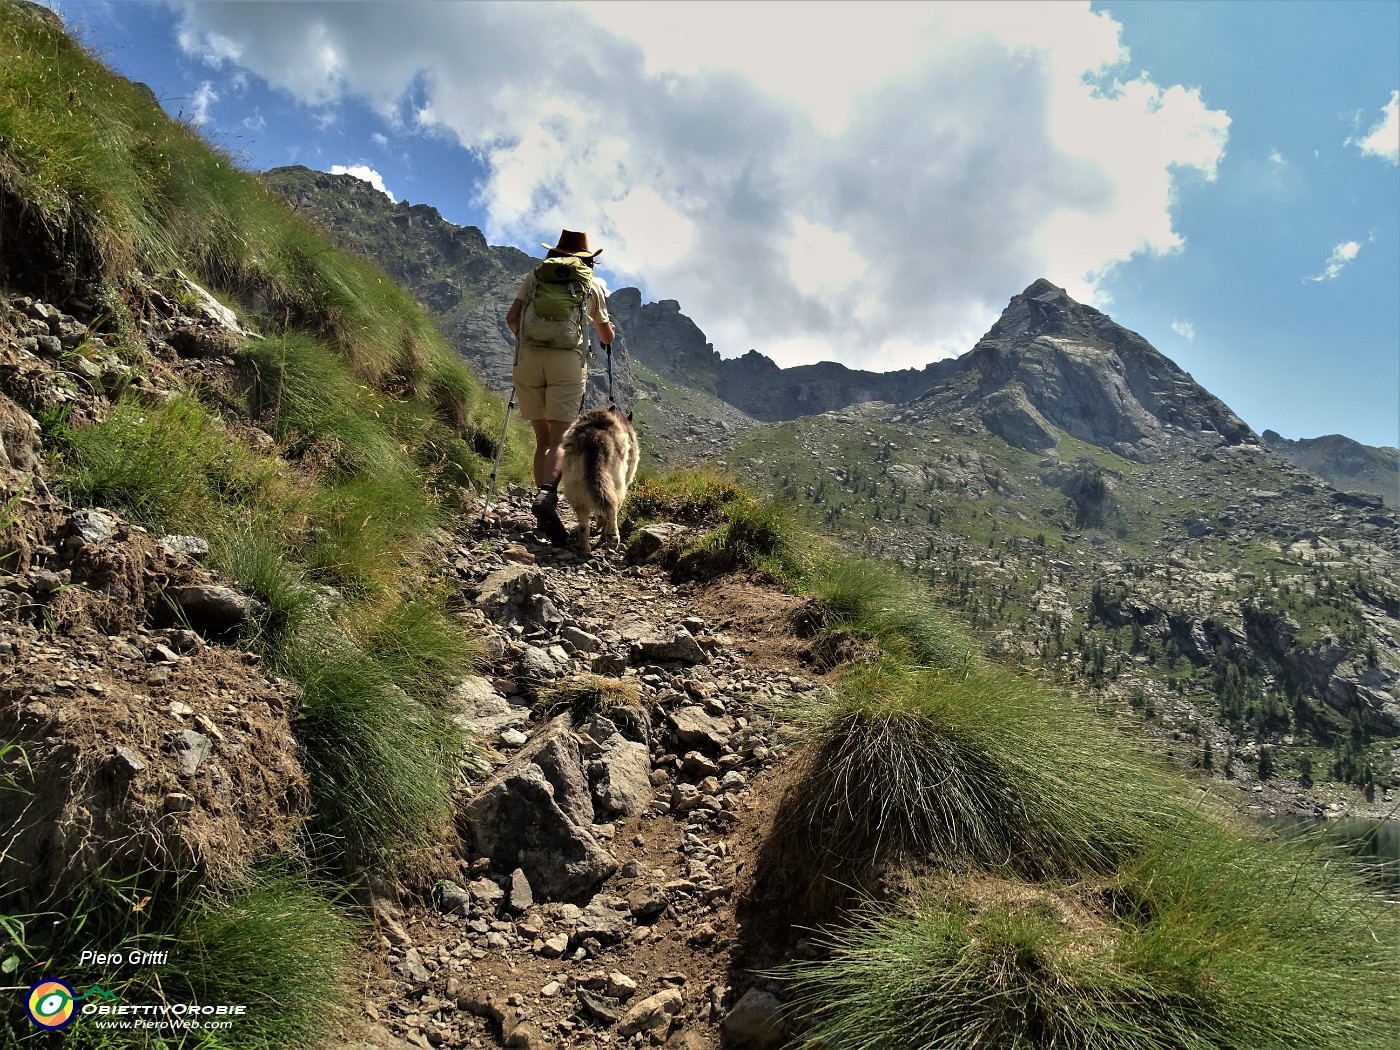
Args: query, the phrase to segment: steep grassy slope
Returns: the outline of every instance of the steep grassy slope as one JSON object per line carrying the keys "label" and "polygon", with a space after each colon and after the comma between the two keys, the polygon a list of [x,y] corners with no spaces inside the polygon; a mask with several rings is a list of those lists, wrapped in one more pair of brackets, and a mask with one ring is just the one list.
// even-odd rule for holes
{"label": "steep grassy slope", "polygon": [[[423,850],[442,842],[466,746],[443,702],[447,687],[473,665],[475,646],[420,568],[444,521],[486,481],[505,406],[469,373],[414,300],[372,265],[343,253],[189,128],[167,119],[147,90],[116,77],[69,39],[51,13],[32,4],[0,3],[0,273],[5,425],[41,449],[43,459],[22,469],[18,443],[5,462],[0,532],[5,570],[26,587],[63,554],[52,531],[78,507],[97,506],[122,536],[194,534],[208,542],[210,566],[241,589],[246,616],[191,652],[215,654],[231,643],[247,651],[242,663],[296,683],[295,748],[278,759],[307,780],[310,804],[280,815],[301,829],[280,856],[259,848],[229,864],[210,864],[171,848],[126,866],[121,849],[72,887],[30,883],[20,844],[43,839],[48,812],[29,803],[66,783],[65,758],[26,729],[24,672],[6,667],[5,725],[20,734],[4,743],[4,861],[5,971],[29,984],[49,976],[106,988],[130,1002],[252,1002],[256,1019],[200,1046],[338,1045],[337,1021],[346,1017],[350,925],[331,900],[370,871],[430,869]],[[38,604],[7,607],[8,645],[37,645],[81,665],[91,648],[83,625]],[[153,584],[151,553],[123,590],[75,596],[69,605],[106,601],[107,617],[146,631],[171,615],[165,602],[122,610]],[[159,949],[177,944],[179,961],[159,971],[78,964],[80,948]],[[124,726],[160,718],[139,682],[116,682],[136,689]],[[196,792],[165,807],[195,823],[218,801]],[[523,477],[529,463],[517,427],[503,465],[505,477]],[[214,291],[239,317],[227,323],[198,285]],[[80,1018],[74,1046],[107,1039]],[[33,1029],[17,1004],[10,1035]],[[227,670],[219,689],[238,693],[242,679]],[[148,768],[130,752],[129,771]],[[171,1045],[152,1029],[149,1045]]]}

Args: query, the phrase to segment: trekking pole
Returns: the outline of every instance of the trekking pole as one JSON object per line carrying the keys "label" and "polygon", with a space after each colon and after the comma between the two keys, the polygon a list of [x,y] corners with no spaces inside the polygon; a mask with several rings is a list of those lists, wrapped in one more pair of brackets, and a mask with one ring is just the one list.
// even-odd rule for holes
{"label": "trekking pole", "polygon": [[611,343],[602,343],[603,347],[607,355],[608,390],[610,406],[616,409],[616,402],[613,393],[613,366],[611,350]]}
{"label": "trekking pole", "polygon": [[501,435],[499,439],[486,499],[486,510],[489,511],[494,492],[500,462],[502,454],[511,412],[514,406],[515,389],[513,386],[509,398]]}

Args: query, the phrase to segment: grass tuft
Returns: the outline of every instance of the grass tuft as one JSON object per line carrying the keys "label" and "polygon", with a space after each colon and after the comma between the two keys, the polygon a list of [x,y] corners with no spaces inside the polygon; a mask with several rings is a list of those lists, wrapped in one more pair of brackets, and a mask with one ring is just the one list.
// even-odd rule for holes
{"label": "grass tuft", "polygon": [[457,764],[466,747],[462,734],[446,712],[416,700],[395,683],[393,673],[332,628],[324,627],[291,639],[273,659],[273,668],[301,684],[304,698],[294,726],[309,777],[315,815],[311,827],[319,856],[335,867],[353,871],[401,867],[408,851],[442,841],[443,830],[450,826],[451,796],[460,778]]}
{"label": "grass tuft", "polygon": [[97,1049],[197,1045],[213,1050],[277,1050],[289,1046],[311,1047],[340,1045],[334,1033],[352,1018],[352,956],[356,941],[352,924],[326,897],[329,889],[288,875],[266,877],[237,893],[224,896],[205,895],[187,904],[165,933],[132,935],[119,944],[103,941],[104,950],[167,952],[167,962],[157,967],[72,967],[55,974],[68,980],[80,994],[95,986],[117,995],[120,1003],[139,1007],[166,1004],[241,1005],[247,1008],[226,1030],[211,1030],[192,1044],[155,1029],[102,1030],[96,1027],[97,1015],[79,1015],[71,1030],[70,1041]]}
{"label": "grass tuft", "polygon": [[1042,885],[978,875],[951,875],[927,883],[895,907],[864,906],[849,926],[825,929],[817,939],[821,957],[791,964],[782,971],[795,993],[790,1009],[802,1030],[798,1050],[942,1050],[1071,1047],[1087,1050],[1185,1050],[1389,1047],[1400,1000],[1393,978],[1400,948],[1396,922],[1343,872],[1326,870],[1289,848],[1266,845],[1202,821],[1169,846],[1148,851],[1117,880]]}
{"label": "grass tuft", "polygon": [[549,716],[566,708],[574,714],[576,721],[581,721],[593,714],[604,714],[621,707],[635,706],[641,701],[641,690],[637,682],[589,674],[560,679],[540,689],[535,709],[543,716]]}
{"label": "grass tuft", "polygon": [[824,702],[808,701],[781,713],[800,726],[803,758],[780,811],[779,830],[813,878],[817,900],[830,883],[860,887],[887,865],[929,862],[946,866],[972,865],[1034,877],[1065,877],[1108,870],[1187,817],[1176,783],[1129,749],[1129,744],[1074,701],[1011,674],[991,669],[968,675],[902,669],[883,662],[850,670]]}

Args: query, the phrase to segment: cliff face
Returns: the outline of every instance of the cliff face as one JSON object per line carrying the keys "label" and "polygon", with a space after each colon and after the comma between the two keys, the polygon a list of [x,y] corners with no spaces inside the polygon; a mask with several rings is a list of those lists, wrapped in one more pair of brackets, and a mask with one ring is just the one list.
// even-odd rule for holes
{"label": "cliff face", "polygon": [[1142,337],[1118,325],[1101,312],[1073,301],[1063,290],[1041,278],[1012,300],[995,325],[970,352],[936,375],[932,388],[916,401],[919,412],[932,417],[970,412],[1011,445],[1034,451],[1049,451],[1062,432],[1138,461],[1159,457],[1175,437],[1214,446],[1256,442],[1247,425]]}

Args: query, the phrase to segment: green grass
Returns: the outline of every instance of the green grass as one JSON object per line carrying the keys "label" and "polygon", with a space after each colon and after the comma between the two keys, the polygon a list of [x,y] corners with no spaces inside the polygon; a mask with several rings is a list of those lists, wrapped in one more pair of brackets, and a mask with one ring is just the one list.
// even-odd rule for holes
{"label": "green grass", "polygon": [[973,643],[953,623],[948,613],[937,605],[930,590],[889,563],[867,559],[829,555],[819,559],[802,578],[801,591],[818,605],[822,629],[829,631],[847,631],[879,643],[883,651],[912,666],[937,667],[964,674],[977,662]]}
{"label": "green grass", "polygon": [[160,405],[145,405],[130,397],[117,402],[106,419],[89,427],[62,429],[60,475],[70,499],[77,504],[103,504],[120,509],[142,526],[188,530],[212,529],[243,506],[274,504],[290,497],[273,458],[256,452],[227,432],[219,419],[191,395],[180,395]]}
{"label": "green grass", "polygon": [[372,654],[376,663],[396,686],[412,696],[423,700],[440,701],[454,684],[474,671],[483,654],[480,642],[446,609],[447,593],[439,588],[377,606],[359,607],[347,615],[347,631],[362,651]]}
{"label": "green grass", "polygon": [[642,525],[664,521],[693,526],[715,526],[722,523],[728,508],[751,499],[736,482],[709,468],[690,468],[654,475],[639,477],[629,492],[623,513],[625,530],[629,533]]}
{"label": "green grass", "polygon": [[395,682],[393,672],[333,629],[323,627],[292,638],[272,659],[273,668],[301,684],[304,697],[294,727],[310,782],[314,814],[310,823],[318,859],[345,873],[407,866],[414,850],[440,843],[450,822],[452,792],[460,779],[457,762],[466,754],[466,742],[447,712],[412,697]]}
{"label": "green grass", "polygon": [[849,926],[825,929],[817,940],[823,955],[784,969],[795,993],[791,1011],[803,1024],[799,1050],[962,1050],[1057,1047],[1087,1050],[1287,1050],[1293,1048],[1390,1047],[1400,999],[1393,977],[1400,959],[1396,922],[1343,870],[1324,868],[1289,844],[1265,844],[1200,821],[1177,838],[1150,850],[1111,880],[1042,884],[971,874],[935,878],[895,905],[864,907]]}
{"label": "green grass", "polygon": [[[313,790],[312,857],[324,873],[357,880],[369,869],[404,870],[418,850],[442,844],[467,743],[439,703],[451,684],[474,665],[478,645],[447,611],[447,595],[421,583],[423,549],[459,490],[484,487],[505,409],[468,371],[416,302],[372,265],[342,252],[190,127],[169,121],[147,92],[112,75],[40,15],[6,2],[0,8],[0,269],[5,282],[63,305],[75,293],[120,313],[102,322],[128,340],[137,329],[126,312],[150,294],[146,280],[180,298],[168,273],[176,266],[236,308],[246,324],[269,334],[235,353],[250,382],[248,414],[275,437],[276,449],[257,448],[215,410],[233,411],[230,400],[186,392],[158,405],[123,397],[95,426],[77,427],[56,413],[43,421],[53,477],[73,504],[108,506],[153,532],[195,532],[210,541],[212,566],[262,601],[267,611],[241,641],[304,691],[294,729]],[[66,905],[58,935],[36,937],[51,917],[38,916],[6,933],[28,947],[84,936],[98,946],[172,944],[172,963],[149,988],[132,985],[132,995],[222,997],[247,1003],[257,1019],[203,1046],[310,1046],[349,999],[343,978],[347,927],[311,890],[303,893],[284,880],[215,902],[171,856],[138,887],[85,886]],[[501,482],[529,477],[529,429],[518,422],[508,431]]]}
{"label": "green grass", "polygon": [[803,759],[782,808],[782,828],[813,873],[838,884],[859,886],[886,865],[919,860],[946,865],[970,864],[1032,877],[1062,877],[1109,870],[1182,819],[1181,787],[1130,750],[1128,742],[1081,705],[1034,682],[1000,670],[916,671],[886,662],[849,670],[826,702],[804,704],[787,712],[801,727]]}
{"label": "green grass", "polygon": [[[50,973],[71,983],[80,996],[96,986],[116,995],[118,1003],[136,1007],[185,1004],[246,1006],[228,1030],[175,1034],[154,1029],[118,1031],[96,1027],[97,1015],[80,1015],[67,1034],[67,1044],[99,1048],[205,1047],[209,1050],[271,1050],[294,1046],[336,1046],[336,1030],[350,1019],[351,959],[356,940],[350,919],[326,898],[331,889],[283,874],[259,880],[239,892],[223,896],[205,895],[188,903],[163,933],[128,936],[120,942],[102,942],[104,952],[167,952],[167,962],[154,966],[101,967],[74,965],[61,968],[59,959],[51,960]],[[89,1001],[100,1005],[108,1000],[96,996]]]}

